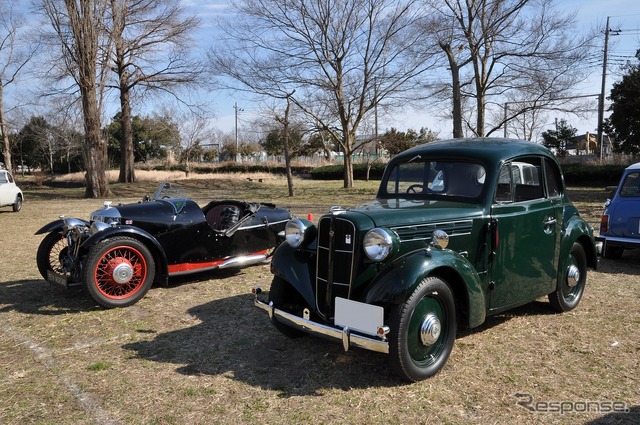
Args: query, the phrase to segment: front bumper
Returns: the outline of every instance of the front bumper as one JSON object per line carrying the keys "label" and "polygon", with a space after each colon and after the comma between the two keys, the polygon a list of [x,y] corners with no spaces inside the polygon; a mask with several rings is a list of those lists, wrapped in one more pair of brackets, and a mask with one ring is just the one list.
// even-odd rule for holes
{"label": "front bumper", "polygon": [[272,303],[266,303],[258,299],[258,296],[261,292],[259,288],[254,288],[253,292],[255,296],[254,301],[255,306],[267,311],[271,320],[275,320],[292,328],[297,329],[310,334],[339,342],[342,342],[343,348],[346,352],[351,347],[363,348],[372,351],[389,354],[389,345],[388,340],[384,337],[380,338],[363,335],[358,333],[354,333],[347,327],[331,326],[315,322],[305,318],[297,316],[282,310],[275,308]]}

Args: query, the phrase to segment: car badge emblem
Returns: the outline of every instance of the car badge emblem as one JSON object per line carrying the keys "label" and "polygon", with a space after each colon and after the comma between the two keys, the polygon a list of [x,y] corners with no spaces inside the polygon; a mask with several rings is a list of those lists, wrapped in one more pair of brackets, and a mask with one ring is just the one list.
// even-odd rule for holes
{"label": "car badge emblem", "polygon": [[125,224],[130,225],[133,223],[133,220],[127,220],[126,219]]}
{"label": "car badge emblem", "polygon": [[347,234],[346,236],[345,234],[345,243],[349,245],[351,244],[351,235]]}

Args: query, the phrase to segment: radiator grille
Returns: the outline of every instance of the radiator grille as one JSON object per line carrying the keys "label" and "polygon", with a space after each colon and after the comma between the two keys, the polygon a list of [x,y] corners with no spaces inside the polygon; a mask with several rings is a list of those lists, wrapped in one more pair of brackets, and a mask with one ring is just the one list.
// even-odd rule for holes
{"label": "radiator grille", "polygon": [[317,311],[328,319],[333,317],[335,296],[349,298],[354,266],[354,257],[359,239],[355,226],[348,220],[335,216],[325,216],[319,221],[318,230],[316,294]]}

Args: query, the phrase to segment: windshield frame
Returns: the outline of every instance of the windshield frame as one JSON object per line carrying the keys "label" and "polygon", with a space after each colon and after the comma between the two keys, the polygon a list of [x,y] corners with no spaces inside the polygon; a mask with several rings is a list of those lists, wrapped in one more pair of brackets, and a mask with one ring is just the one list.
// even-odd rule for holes
{"label": "windshield frame", "polygon": [[[388,165],[380,185],[377,197],[383,199],[421,199],[452,200],[464,202],[479,203],[483,198],[490,185],[487,179],[488,167],[480,161],[463,158],[425,158],[417,156],[408,160],[392,162]],[[428,189],[424,190],[425,185]]]}
{"label": "windshield frame", "polygon": [[188,198],[186,189],[182,186],[180,184],[167,182],[162,182],[157,189],[153,196],[152,200],[166,203],[172,206],[175,214],[179,214],[184,208]]}

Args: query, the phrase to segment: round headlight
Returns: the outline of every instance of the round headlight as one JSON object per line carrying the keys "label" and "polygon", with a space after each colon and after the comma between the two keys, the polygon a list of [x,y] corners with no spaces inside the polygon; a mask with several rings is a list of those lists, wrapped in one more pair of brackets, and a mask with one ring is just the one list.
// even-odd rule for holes
{"label": "round headlight", "polygon": [[373,261],[379,262],[385,260],[391,252],[393,248],[393,240],[391,234],[386,230],[379,228],[375,228],[366,233],[364,238],[363,245],[366,256]]}
{"label": "round headlight", "polygon": [[95,221],[91,224],[90,228],[90,232],[91,234],[95,234],[109,227],[109,224],[103,222]]}
{"label": "round headlight", "polygon": [[304,241],[305,237],[306,226],[301,220],[297,219],[293,219],[286,223],[285,230],[285,238],[287,242],[291,247],[296,248],[300,247]]}

